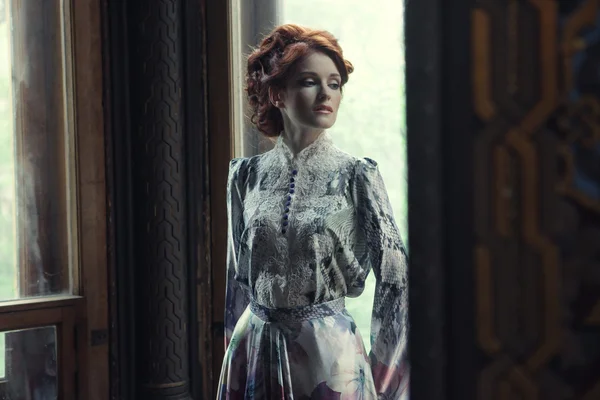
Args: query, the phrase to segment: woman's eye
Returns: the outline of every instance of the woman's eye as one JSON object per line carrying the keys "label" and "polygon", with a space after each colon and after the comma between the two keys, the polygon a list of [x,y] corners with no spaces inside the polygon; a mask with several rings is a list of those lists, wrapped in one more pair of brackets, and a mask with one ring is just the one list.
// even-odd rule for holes
{"label": "woman's eye", "polygon": [[[302,86],[309,87],[316,85],[318,83],[313,80],[305,80],[301,82]],[[336,90],[338,90],[340,87],[341,86],[337,83],[332,83],[328,85],[331,89]]]}

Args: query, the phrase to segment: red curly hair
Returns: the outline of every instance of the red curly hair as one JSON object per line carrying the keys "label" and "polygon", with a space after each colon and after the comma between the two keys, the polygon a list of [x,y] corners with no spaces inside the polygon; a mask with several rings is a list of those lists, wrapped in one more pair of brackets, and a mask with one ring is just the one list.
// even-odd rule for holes
{"label": "red curly hair", "polygon": [[277,137],[283,129],[283,120],[280,110],[270,102],[269,89],[276,90],[285,88],[286,83],[299,60],[315,51],[322,52],[331,58],[336,66],[341,76],[341,88],[348,80],[349,74],[353,72],[354,67],[348,60],[344,59],[342,50],[336,38],[328,31],[311,29],[294,24],[286,24],[275,28],[248,57],[246,79],[246,91],[252,111],[251,122],[264,134],[269,137]]}

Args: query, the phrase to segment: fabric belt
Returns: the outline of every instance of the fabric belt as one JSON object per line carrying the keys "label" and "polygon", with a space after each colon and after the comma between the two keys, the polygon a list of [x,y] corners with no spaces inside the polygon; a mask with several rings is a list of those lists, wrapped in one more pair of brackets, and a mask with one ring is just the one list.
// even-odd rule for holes
{"label": "fabric belt", "polygon": [[262,320],[266,322],[299,322],[313,319],[317,319],[335,315],[341,312],[345,309],[345,296],[331,301],[317,304],[290,308],[269,308],[259,304],[253,300],[249,304],[251,312],[257,316]]}

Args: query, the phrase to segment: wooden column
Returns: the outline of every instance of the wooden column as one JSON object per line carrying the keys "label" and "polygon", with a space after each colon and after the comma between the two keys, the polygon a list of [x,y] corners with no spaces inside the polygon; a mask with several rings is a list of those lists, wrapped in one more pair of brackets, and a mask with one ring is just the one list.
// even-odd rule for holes
{"label": "wooden column", "polygon": [[128,7],[130,84],[132,188],[134,254],[135,288],[137,397],[145,399],[190,399],[188,285],[186,198],[186,183],[183,91],[182,0],[140,0],[130,2]]}

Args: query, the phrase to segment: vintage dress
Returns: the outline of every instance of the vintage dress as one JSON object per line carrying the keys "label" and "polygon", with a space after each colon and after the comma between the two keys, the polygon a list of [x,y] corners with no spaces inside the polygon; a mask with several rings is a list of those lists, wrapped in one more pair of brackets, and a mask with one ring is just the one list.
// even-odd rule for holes
{"label": "vintage dress", "polygon": [[[408,391],[407,332],[407,270],[406,253],[397,228],[385,188],[375,160],[354,158],[335,147],[328,133],[324,133],[295,157],[280,136],[273,150],[257,156],[231,160],[228,182],[228,247],[225,328],[226,353],[222,368],[217,399],[405,399]],[[376,292],[372,311],[371,352],[366,356],[362,338],[352,318],[344,308],[345,296],[355,297],[363,292],[365,279],[372,269],[376,279]]]}

